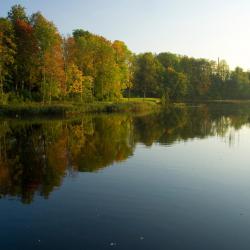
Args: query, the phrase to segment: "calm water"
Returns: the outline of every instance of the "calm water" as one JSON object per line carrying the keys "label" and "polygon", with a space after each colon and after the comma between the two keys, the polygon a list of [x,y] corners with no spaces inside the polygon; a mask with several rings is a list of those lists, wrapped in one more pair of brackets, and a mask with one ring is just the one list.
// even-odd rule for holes
{"label": "calm water", "polygon": [[47,121],[0,121],[0,250],[19,249],[23,250],[36,249],[82,249],[94,250],[109,249],[150,249],[195,249],[199,250],[210,249],[230,249],[237,250],[250,249],[250,105],[224,105],[175,108],[161,113],[141,116],[118,115],[86,117],[72,121],[51,120]]}

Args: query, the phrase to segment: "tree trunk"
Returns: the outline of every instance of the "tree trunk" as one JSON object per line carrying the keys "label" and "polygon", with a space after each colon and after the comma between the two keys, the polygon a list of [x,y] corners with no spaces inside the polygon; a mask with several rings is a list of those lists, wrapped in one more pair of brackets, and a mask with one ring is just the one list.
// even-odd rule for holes
{"label": "tree trunk", "polygon": [[51,83],[52,85],[52,80],[50,76],[49,92],[49,104],[51,104],[52,92],[52,88]]}
{"label": "tree trunk", "polygon": [[45,65],[43,68],[43,106],[45,103],[45,81],[46,83],[45,74]]}
{"label": "tree trunk", "polygon": [[0,67],[0,89],[1,101],[2,103],[3,95],[3,83],[2,75],[1,71],[2,72]]}

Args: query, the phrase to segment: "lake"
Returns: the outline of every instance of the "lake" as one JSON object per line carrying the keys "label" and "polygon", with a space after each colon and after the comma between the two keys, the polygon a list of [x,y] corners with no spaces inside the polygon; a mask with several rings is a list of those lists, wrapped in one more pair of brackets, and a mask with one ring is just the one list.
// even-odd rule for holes
{"label": "lake", "polygon": [[127,249],[163,249],[210,249],[250,249],[250,104],[214,104],[210,105],[182,106],[167,109],[157,113],[136,115],[122,114],[86,116],[69,120],[54,119],[50,120],[23,120],[1,119],[0,127],[0,249],[6,250],[53,249]]}

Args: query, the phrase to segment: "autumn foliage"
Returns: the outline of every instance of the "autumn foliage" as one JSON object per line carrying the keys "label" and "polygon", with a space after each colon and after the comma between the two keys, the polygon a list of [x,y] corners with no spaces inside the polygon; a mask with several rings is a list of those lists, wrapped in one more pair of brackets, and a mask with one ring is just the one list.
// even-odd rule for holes
{"label": "autumn foliage", "polygon": [[76,29],[68,37],[62,37],[53,22],[49,21],[39,11],[27,17],[25,8],[19,5],[13,5],[6,18],[0,18],[0,103],[31,101],[50,103],[54,100],[60,102],[69,100],[74,102],[115,101],[123,97],[159,97],[166,103],[172,101],[202,99],[245,99],[250,98],[250,73],[238,68],[231,72],[227,64],[224,60],[216,62],[204,59],[197,59],[170,53],[153,54],[149,52],[136,55],[131,52],[123,41],[111,41],[103,37],[81,29]]}

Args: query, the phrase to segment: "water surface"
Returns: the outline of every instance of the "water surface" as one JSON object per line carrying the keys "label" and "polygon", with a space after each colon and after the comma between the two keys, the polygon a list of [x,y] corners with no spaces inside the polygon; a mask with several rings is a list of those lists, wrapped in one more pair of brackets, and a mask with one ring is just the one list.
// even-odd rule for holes
{"label": "water surface", "polygon": [[250,160],[250,105],[216,105],[173,108],[157,114],[139,115],[110,115],[88,116],[69,121],[65,120],[0,120],[0,250],[22,249],[151,249],[250,249]]}

